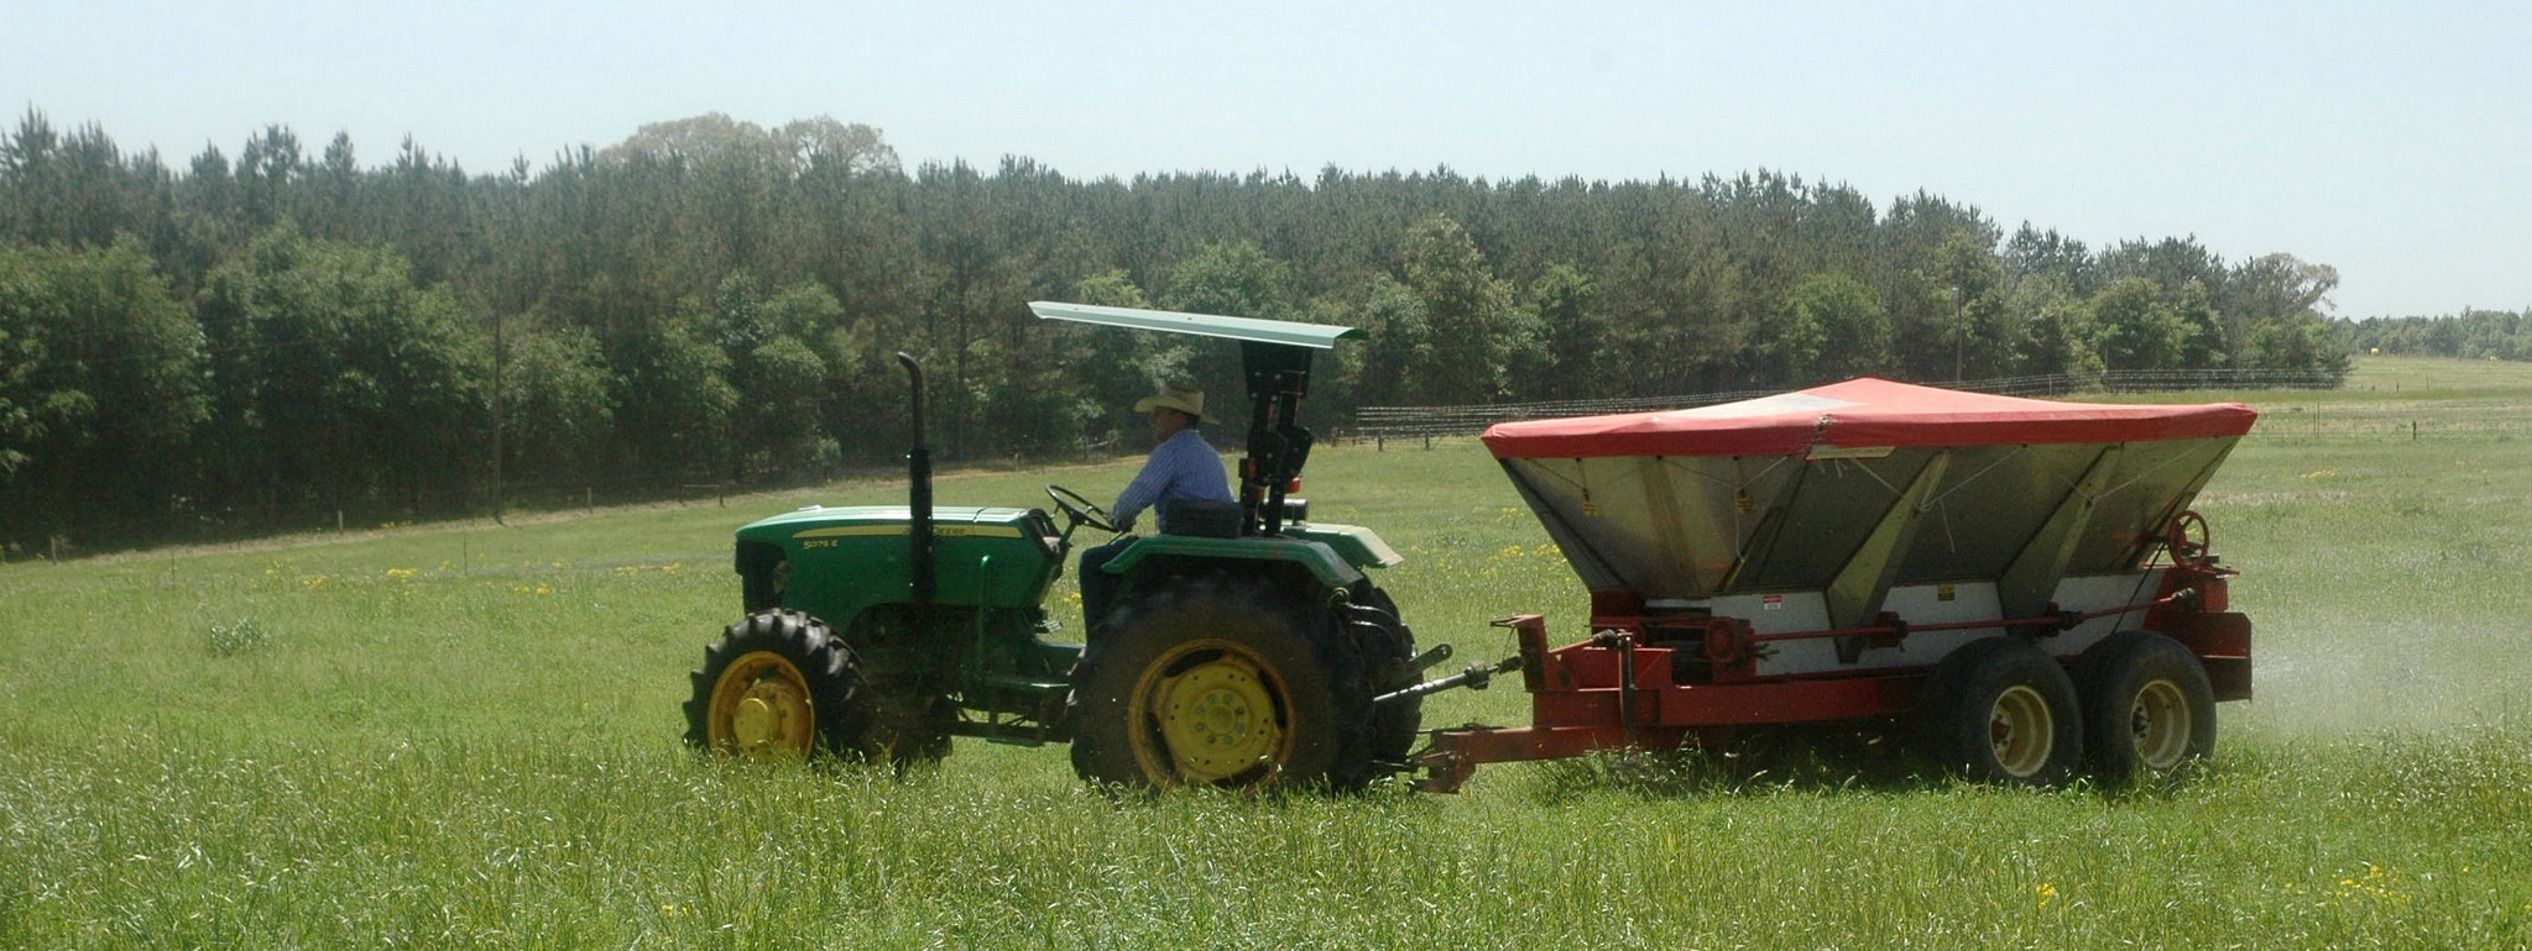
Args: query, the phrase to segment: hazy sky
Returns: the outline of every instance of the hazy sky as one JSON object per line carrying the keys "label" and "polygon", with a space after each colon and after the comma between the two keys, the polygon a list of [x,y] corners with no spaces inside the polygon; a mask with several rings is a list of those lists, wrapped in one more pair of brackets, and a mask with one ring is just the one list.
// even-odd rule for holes
{"label": "hazy sky", "polygon": [[1016,153],[1084,178],[1172,170],[1452,169],[1480,177],[1686,178],[1767,168],[1855,186],[1879,205],[1921,188],[1979,207],[2008,230],[2026,220],[2102,246],[2124,238],[2194,235],[2230,260],[2281,250],[2340,269],[2340,316],[2532,307],[2532,7],[2518,3],[2270,4],[1619,3],[1179,4],[974,3],[761,5],[718,3],[142,3],[0,0],[0,107],[43,109],[59,127],[95,121],[128,150],[154,144],[175,166],[212,143],[230,155],[258,127],[285,123],[315,150],[340,130],[351,134],[363,165],[383,164],[406,135],[480,173],[622,139],[644,122],[717,111],[766,125],[822,114],[878,126],[908,165],[960,157],[985,166]]}

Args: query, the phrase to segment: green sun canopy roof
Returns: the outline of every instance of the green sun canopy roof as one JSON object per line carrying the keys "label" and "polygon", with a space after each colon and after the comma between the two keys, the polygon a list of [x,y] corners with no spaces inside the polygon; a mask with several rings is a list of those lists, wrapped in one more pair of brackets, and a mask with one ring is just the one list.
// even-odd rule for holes
{"label": "green sun canopy roof", "polygon": [[1242,341],[1330,349],[1338,339],[1359,339],[1367,335],[1357,328],[1252,318],[1043,301],[1030,302],[1029,307],[1039,318],[1071,321],[1126,328],[1215,337]]}

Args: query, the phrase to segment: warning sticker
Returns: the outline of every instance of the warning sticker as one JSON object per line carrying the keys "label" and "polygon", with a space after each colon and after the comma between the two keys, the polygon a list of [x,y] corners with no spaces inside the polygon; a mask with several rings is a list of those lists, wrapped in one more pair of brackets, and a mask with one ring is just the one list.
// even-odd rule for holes
{"label": "warning sticker", "polygon": [[1783,606],[1783,596],[1778,594],[1768,594],[1762,596],[1762,611],[1774,611],[1781,610]]}
{"label": "warning sticker", "polygon": [[1936,594],[1938,601],[1945,602],[1954,601],[1956,596],[1955,587],[1949,584],[1938,585]]}

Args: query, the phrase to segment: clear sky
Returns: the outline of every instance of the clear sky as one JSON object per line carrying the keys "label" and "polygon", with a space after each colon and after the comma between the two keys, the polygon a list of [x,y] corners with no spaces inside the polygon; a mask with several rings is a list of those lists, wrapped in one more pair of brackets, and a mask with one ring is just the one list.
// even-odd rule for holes
{"label": "clear sky", "polygon": [[2532,307],[2532,6],[2519,3],[1505,3],[921,3],[379,3],[0,0],[0,107],[43,109],[58,127],[96,122],[128,150],[154,145],[175,166],[210,143],[230,154],[258,127],[284,123],[313,149],[348,131],[363,165],[383,164],[405,136],[480,173],[622,139],[642,123],[718,110],[765,125],[822,114],[878,126],[907,163],[1027,155],[1077,178],[1173,170],[1453,169],[1475,177],[1691,178],[1766,168],[1854,186],[1880,204],[1920,188],[1977,206],[2008,230],[2026,220],[2093,243],[2193,234],[2230,261],[2280,250],[2340,269],[2339,316]]}

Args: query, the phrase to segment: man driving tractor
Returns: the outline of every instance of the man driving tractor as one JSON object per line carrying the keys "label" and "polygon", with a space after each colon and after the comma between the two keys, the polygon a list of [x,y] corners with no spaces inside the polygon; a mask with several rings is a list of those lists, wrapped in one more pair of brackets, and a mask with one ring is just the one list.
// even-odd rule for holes
{"label": "man driving tractor", "polygon": [[1120,494],[1109,510],[1110,519],[1121,535],[1107,543],[1084,550],[1079,561],[1079,583],[1084,603],[1084,617],[1094,624],[1103,619],[1117,581],[1099,569],[1131,544],[1130,534],[1141,512],[1153,510],[1156,530],[1165,523],[1169,503],[1185,500],[1234,502],[1218,451],[1205,441],[1197,427],[1203,420],[1204,393],[1194,386],[1172,383],[1164,385],[1159,393],[1137,401],[1133,411],[1149,415],[1156,444],[1141,471]]}

